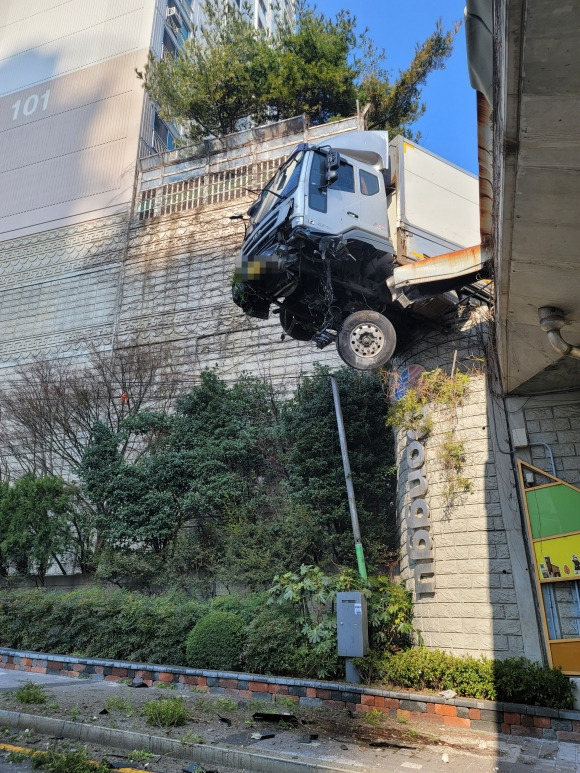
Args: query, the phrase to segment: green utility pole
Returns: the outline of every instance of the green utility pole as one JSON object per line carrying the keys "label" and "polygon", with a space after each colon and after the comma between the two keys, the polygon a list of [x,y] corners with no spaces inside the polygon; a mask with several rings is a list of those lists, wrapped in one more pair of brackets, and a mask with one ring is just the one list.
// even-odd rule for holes
{"label": "green utility pole", "polygon": [[351,518],[352,527],[355,543],[355,548],[359,573],[363,579],[367,579],[367,574],[356,507],[355,497],[349,460],[338,386],[335,375],[331,374],[330,376],[337,422],[347,491]]}

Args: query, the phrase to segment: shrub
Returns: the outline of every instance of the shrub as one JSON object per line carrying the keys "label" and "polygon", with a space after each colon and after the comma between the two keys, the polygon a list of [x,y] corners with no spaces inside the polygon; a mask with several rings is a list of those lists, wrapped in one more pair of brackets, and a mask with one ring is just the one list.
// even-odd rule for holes
{"label": "shrub", "polygon": [[240,616],[230,612],[214,611],[202,618],[193,629],[187,638],[186,647],[187,662],[191,667],[200,668],[209,668],[219,670],[231,670],[239,668],[241,663],[244,639],[244,621]]}
{"label": "shrub", "polygon": [[284,675],[292,675],[296,673],[296,653],[304,638],[297,623],[296,616],[292,610],[287,608],[267,606],[252,621],[247,628],[245,650],[245,658],[246,668],[251,672],[263,674]]}
{"label": "shrub", "polygon": [[42,704],[46,703],[47,699],[45,688],[31,681],[26,681],[23,685],[14,691],[14,698],[21,703],[28,704]]}
{"label": "shrub", "polygon": [[573,708],[574,701],[571,681],[559,668],[555,669],[531,662],[524,658],[510,658],[502,661],[495,661],[493,666],[494,676],[498,690],[498,700],[542,706],[552,708]]}
{"label": "shrub", "polygon": [[482,657],[478,659],[468,656],[457,657],[441,651],[418,648],[387,655],[383,658],[360,659],[356,660],[365,681],[376,681],[416,689],[431,689],[437,691],[452,689],[460,696],[544,706],[551,708],[570,708],[574,705],[571,682],[559,669],[554,669],[534,663],[524,658],[513,658],[493,661]]}
{"label": "shrub", "polygon": [[14,590],[0,592],[0,646],[46,652],[67,654],[74,653],[86,657],[107,658],[180,665],[185,663],[185,641],[188,633],[206,611],[206,605],[181,594],[169,594],[150,596],[135,592],[91,588],[62,594],[41,590]]}
{"label": "shrub", "polygon": [[183,698],[179,697],[172,697],[170,698],[160,698],[152,700],[144,704],[143,709],[143,713],[148,724],[160,727],[170,727],[183,725],[189,720],[189,714],[187,706]]}
{"label": "shrub", "polygon": [[254,593],[249,595],[231,594],[219,596],[212,599],[210,603],[211,611],[228,612],[236,615],[243,619],[245,624],[249,624],[261,611],[266,603],[267,597],[267,593]]}

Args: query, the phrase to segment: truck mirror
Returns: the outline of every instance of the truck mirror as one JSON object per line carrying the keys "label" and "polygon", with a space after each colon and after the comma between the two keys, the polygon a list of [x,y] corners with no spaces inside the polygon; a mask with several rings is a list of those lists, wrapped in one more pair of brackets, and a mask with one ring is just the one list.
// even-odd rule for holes
{"label": "truck mirror", "polygon": [[253,203],[247,211],[247,215],[251,218],[255,213],[257,210],[260,203],[261,203],[261,198]]}
{"label": "truck mirror", "polygon": [[327,153],[326,160],[326,169],[325,180],[327,185],[330,185],[338,179],[340,164],[340,154],[336,151],[330,151]]}

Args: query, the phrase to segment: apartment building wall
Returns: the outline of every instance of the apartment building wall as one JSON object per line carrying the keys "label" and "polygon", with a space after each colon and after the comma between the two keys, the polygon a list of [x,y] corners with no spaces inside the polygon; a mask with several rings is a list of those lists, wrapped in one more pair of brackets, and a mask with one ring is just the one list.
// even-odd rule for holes
{"label": "apartment building wall", "polygon": [[0,19],[0,141],[3,150],[0,159],[0,241],[128,211],[132,195],[144,92],[133,71],[145,63],[151,40],[155,0],[102,0],[88,4],[82,0],[30,0],[26,3],[5,0]]}

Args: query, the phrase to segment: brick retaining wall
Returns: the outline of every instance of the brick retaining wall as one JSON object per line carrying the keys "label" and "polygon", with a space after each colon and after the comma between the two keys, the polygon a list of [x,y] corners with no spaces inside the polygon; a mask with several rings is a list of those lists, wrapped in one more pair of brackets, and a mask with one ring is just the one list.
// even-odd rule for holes
{"label": "brick retaining wall", "polygon": [[444,700],[436,694],[389,691],[359,685],[218,671],[100,659],[83,658],[0,648],[0,667],[28,672],[111,681],[141,679],[150,687],[157,683],[173,684],[179,689],[192,689],[236,699],[255,699],[272,702],[277,694],[287,697],[302,705],[347,709],[357,713],[364,713],[374,709],[391,716],[430,722],[441,726],[459,727],[476,731],[508,734],[569,742],[580,744],[580,711],[558,710],[541,707],[471,699],[457,699]]}

